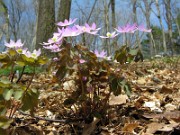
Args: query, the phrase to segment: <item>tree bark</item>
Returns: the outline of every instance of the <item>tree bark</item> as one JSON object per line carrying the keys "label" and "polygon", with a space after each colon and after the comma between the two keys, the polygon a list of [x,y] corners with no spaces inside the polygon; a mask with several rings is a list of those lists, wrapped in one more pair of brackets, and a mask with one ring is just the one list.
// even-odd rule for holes
{"label": "tree bark", "polygon": [[60,0],[60,4],[59,8],[58,13],[57,21],[64,21],[65,19],[69,19],[70,15],[71,7],[71,2],[73,1],[69,0]]}
{"label": "tree bark", "polygon": [[159,0],[155,0],[156,7],[158,12],[157,16],[159,20],[162,31],[163,45],[164,53],[168,53],[167,52],[166,39],[164,29],[162,22],[162,17],[160,13],[159,2]]}
{"label": "tree bark", "polygon": [[[115,6],[115,0],[110,0],[111,7],[111,11],[112,23],[112,28],[115,28],[116,26],[116,19]],[[114,50],[118,49],[117,40],[118,39],[114,39],[112,45],[113,43],[113,48]]]}
{"label": "tree bark", "polygon": [[[105,26],[105,33],[109,32],[109,11],[108,13],[109,10],[108,5],[106,0],[103,1],[104,7],[104,12]],[[107,51],[107,52],[108,57],[111,53],[110,40],[109,39],[105,39],[105,40],[104,44]]]}
{"label": "tree bark", "polygon": [[39,0],[38,7],[37,26],[36,24],[36,43],[35,47],[36,49],[41,48],[42,48],[42,44],[41,46],[40,43],[45,42],[50,38],[52,37],[54,31],[55,25],[55,11],[54,0]]}
{"label": "tree bark", "polygon": [[5,19],[6,27],[4,32],[6,36],[6,42],[9,42],[10,41],[9,28],[9,20],[8,9],[3,0],[0,0],[0,4],[3,8],[4,9],[4,13]]}
{"label": "tree bark", "polygon": [[[146,18],[147,28],[150,29],[150,6],[148,1],[147,0],[143,0],[143,1],[145,5],[145,10],[147,11],[143,11],[145,15]],[[156,47],[152,33],[150,31],[149,35],[150,39],[150,47],[151,57],[153,57],[155,52],[156,55]]]}
{"label": "tree bark", "polygon": [[172,41],[172,22],[171,11],[171,7],[170,2],[172,1],[169,0],[168,0],[164,1],[164,2],[166,10],[166,16],[168,28],[169,42],[172,53],[173,56],[174,54],[174,50],[175,52],[174,47]]}
{"label": "tree bark", "polygon": [[[137,13],[136,9],[137,7],[136,6],[137,0],[133,0],[133,19],[134,23],[138,23],[137,18]],[[140,41],[139,35],[139,31],[136,31],[135,36],[136,34],[136,44],[137,44],[139,49],[141,50],[139,51],[142,51],[142,47]]]}

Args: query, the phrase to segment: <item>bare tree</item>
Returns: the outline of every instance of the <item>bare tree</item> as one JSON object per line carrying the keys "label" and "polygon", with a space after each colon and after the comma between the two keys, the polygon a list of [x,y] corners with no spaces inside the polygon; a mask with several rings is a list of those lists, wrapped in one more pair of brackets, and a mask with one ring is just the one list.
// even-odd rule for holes
{"label": "bare tree", "polygon": [[44,42],[48,40],[48,38],[52,37],[53,31],[54,33],[55,23],[55,9],[54,0],[39,0],[38,7],[37,26],[36,24],[36,43],[35,47],[36,49],[41,48],[41,47],[40,43]]}
{"label": "bare tree", "polygon": [[9,30],[9,18],[8,9],[6,5],[3,0],[0,0],[0,5],[2,6],[4,13],[5,20],[5,24],[3,28],[1,28],[2,33],[0,34],[5,34],[6,38],[6,40],[8,43],[10,39]]}
{"label": "bare tree", "polygon": [[12,0],[10,1],[9,16],[10,21],[9,25],[10,23],[10,28],[15,41],[19,38],[20,38],[20,28],[21,24],[20,24],[22,17],[23,14],[25,10],[25,3],[20,0]]}
{"label": "bare tree", "polygon": [[[147,28],[149,29],[151,25],[150,23],[150,19],[151,7],[152,1],[150,0],[151,1],[146,0],[143,0],[144,6],[145,4],[145,9],[143,8],[141,4],[138,4],[140,7],[145,16],[146,20]],[[156,55],[156,47],[154,39],[152,33],[147,34],[149,35],[150,41],[150,53],[152,58],[154,55],[154,51]]]}
{"label": "bare tree", "polygon": [[[78,11],[81,17],[78,19],[80,24],[83,24],[85,21],[86,23],[93,22],[100,22],[98,21],[99,17],[99,14],[100,16],[99,11],[101,10],[100,7],[96,6],[98,4],[98,0],[95,0],[93,4],[92,3],[92,7],[89,3],[88,5],[89,1],[87,3],[87,1],[83,4],[88,6],[86,7],[82,6],[79,4],[78,3],[76,0],[75,3],[77,5]],[[90,36],[89,34],[82,34],[81,39],[82,37],[82,44],[86,46],[90,49],[95,50],[95,44],[97,37],[94,38],[94,36]]]}
{"label": "bare tree", "polygon": [[172,23],[171,8],[171,1],[169,0],[168,0],[164,1],[164,2],[166,10],[166,16],[168,28],[169,41],[168,39],[172,53],[173,56],[174,52],[174,47],[172,41]]}
{"label": "bare tree", "polygon": [[70,15],[71,7],[71,0],[60,0],[60,4],[58,14],[57,21],[64,21],[65,19],[69,19]]}
{"label": "bare tree", "polygon": [[[136,23],[138,23],[137,14],[137,7],[136,3],[137,5],[137,0],[133,0],[132,3],[133,1],[133,21]],[[139,35],[139,31],[138,31],[134,34],[136,34],[136,43],[141,51],[142,51],[142,48],[140,42]]]}
{"label": "bare tree", "polygon": [[157,16],[159,20],[162,31],[163,45],[164,52],[167,53],[166,39],[164,29],[162,22],[162,17],[160,11],[159,4],[159,0],[155,0],[155,2],[157,10]]}
{"label": "bare tree", "polygon": [[[108,5],[106,0],[103,1],[104,9],[104,17],[105,25],[104,23],[105,27],[105,33],[109,32],[109,10]],[[110,41],[109,39],[105,39],[104,45],[107,51],[107,54],[110,55],[111,54],[111,50]]]}
{"label": "bare tree", "polygon": [[[112,28],[115,28],[116,26],[116,14],[115,10],[116,12],[115,7],[115,0],[110,0],[110,4],[108,5],[111,5],[111,14],[112,20],[111,18],[112,24]],[[114,39],[113,44],[112,42],[113,46],[113,47],[116,51],[117,48],[118,50],[117,39]]]}

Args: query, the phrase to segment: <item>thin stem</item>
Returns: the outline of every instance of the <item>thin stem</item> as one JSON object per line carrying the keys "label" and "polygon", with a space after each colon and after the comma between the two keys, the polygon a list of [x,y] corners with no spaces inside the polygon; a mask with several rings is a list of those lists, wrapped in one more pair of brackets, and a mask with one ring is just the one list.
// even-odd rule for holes
{"label": "thin stem", "polygon": [[33,74],[29,83],[24,93],[24,97],[26,93],[30,86],[35,75],[35,68],[34,66],[33,73]]}
{"label": "thin stem", "polygon": [[109,52],[108,56],[110,56],[112,52],[111,51],[110,39],[107,39],[108,41],[109,50],[108,48]]}
{"label": "thin stem", "polygon": [[20,105],[19,101],[15,106],[14,109],[12,106],[9,116],[9,118],[12,118],[17,109],[18,109]]}
{"label": "thin stem", "polygon": [[15,64],[13,63],[11,67],[9,79],[12,83],[13,82],[14,74],[14,72],[13,72]]}
{"label": "thin stem", "polygon": [[25,67],[26,66],[23,66],[20,76],[16,82],[17,83],[20,81],[24,73]]}
{"label": "thin stem", "polygon": [[[22,98],[26,95],[27,91],[29,88],[35,75],[35,68],[34,66],[33,74],[29,83],[24,93]],[[10,113],[9,118],[12,118],[14,114],[18,108],[20,104],[19,103],[13,108],[12,108]]]}

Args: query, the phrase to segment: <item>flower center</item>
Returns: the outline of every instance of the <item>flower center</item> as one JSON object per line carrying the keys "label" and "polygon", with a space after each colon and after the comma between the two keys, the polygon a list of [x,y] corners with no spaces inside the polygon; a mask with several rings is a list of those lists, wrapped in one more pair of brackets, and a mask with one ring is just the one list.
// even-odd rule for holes
{"label": "flower center", "polygon": [[106,36],[109,37],[111,37],[113,35],[109,32],[107,32]]}
{"label": "flower center", "polygon": [[82,29],[84,31],[86,31],[86,27],[84,25]]}

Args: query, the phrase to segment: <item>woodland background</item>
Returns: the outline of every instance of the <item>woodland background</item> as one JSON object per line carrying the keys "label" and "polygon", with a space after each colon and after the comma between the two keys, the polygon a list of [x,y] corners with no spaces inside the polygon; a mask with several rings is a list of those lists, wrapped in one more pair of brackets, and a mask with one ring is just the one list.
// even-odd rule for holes
{"label": "woodland background", "polygon": [[[91,23],[95,22],[98,27],[102,28],[99,34],[104,35],[109,31],[114,31],[114,28],[118,26],[122,26],[128,23],[131,24],[135,23],[144,25],[148,28],[152,28],[152,32],[147,34],[139,32],[137,32],[134,34],[126,34],[126,44],[133,47],[139,47],[143,53],[145,58],[153,57],[156,55],[176,55],[180,53],[180,0],[37,0],[0,0],[0,49],[1,51],[5,50],[4,41],[8,41],[11,39],[15,40],[20,39],[25,43],[26,47],[32,50],[36,48],[42,47],[39,43],[45,42],[52,37],[53,32],[57,30],[56,23],[65,19],[74,18],[78,18],[77,24],[84,25],[84,23]],[[106,40],[102,40],[98,38],[90,37],[84,35],[76,39],[80,43],[84,43],[85,46],[92,50],[98,49],[100,50],[108,48],[107,45],[108,44]],[[111,41],[111,45],[113,50],[115,50],[119,47],[123,45],[123,35],[122,35],[116,39]]]}

